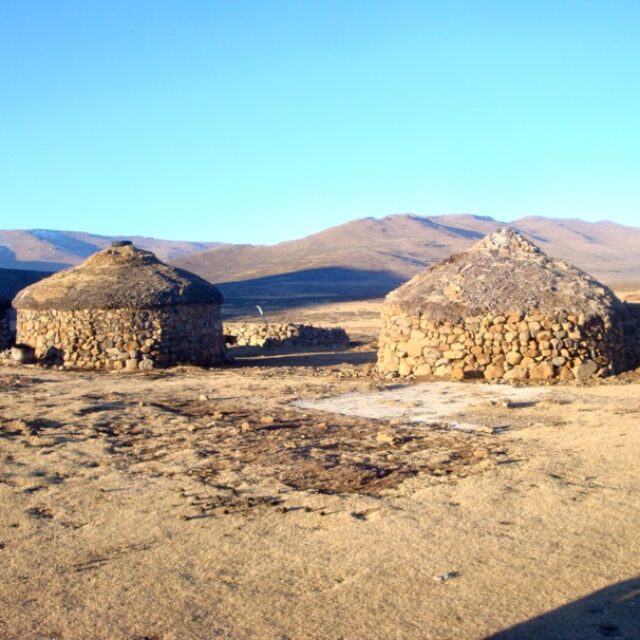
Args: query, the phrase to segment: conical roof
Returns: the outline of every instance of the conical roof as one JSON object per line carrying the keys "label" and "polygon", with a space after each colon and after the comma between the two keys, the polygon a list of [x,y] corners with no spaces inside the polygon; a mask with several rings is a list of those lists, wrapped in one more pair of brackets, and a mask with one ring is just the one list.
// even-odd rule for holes
{"label": "conical roof", "polygon": [[517,232],[509,228],[503,228],[484,238],[465,252],[454,255],[418,274],[386,297],[385,304],[396,306],[408,313],[425,315],[436,321],[452,320],[489,314],[541,312],[552,314],[560,312],[581,314],[588,318],[598,315],[606,315],[621,304],[612,291],[582,271],[563,261],[550,258],[540,248]]}
{"label": "conical roof", "polygon": [[49,309],[64,310],[129,308],[134,309],[145,309],[168,305],[189,304],[222,303],[222,295],[214,285],[192,273],[166,264],[157,259],[153,253],[137,248],[130,243],[120,242],[98,252],[76,267],[59,272],[24,289],[15,297],[13,304],[16,309]]}

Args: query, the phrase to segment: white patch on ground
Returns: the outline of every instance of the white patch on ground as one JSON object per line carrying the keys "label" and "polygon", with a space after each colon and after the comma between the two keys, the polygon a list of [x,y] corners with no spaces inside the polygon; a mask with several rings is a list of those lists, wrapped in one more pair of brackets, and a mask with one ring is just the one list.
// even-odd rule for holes
{"label": "white patch on ground", "polygon": [[345,415],[385,420],[397,419],[404,422],[423,423],[449,422],[452,428],[467,430],[477,429],[480,425],[460,418],[479,410],[484,405],[493,402],[498,404],[502,402],[521,403],[536,401],[542,395],[548,393],[547,389],[532,387],[512,387],[507,385],[469,384],[444,381],[411,385],[394,385],[382,390],[369,393],[350,393],[314,400],[301,400],[293,403],[297,408],[317,410]]}

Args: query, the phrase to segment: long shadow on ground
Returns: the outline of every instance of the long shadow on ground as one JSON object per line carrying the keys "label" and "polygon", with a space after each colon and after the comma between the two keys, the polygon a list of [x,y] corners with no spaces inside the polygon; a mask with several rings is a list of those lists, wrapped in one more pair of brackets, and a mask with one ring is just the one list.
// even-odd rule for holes
{"label": "long shadow on ground", "polygon": [[233,358],[236,365],[243,367],[318,367],[335,366],[343,364],[356,365],[375,363],[376,359],[376,354],[375,350],[352,351],[348,350],[321,350],[311,347],[307,348],[281,349],[266,350],[259,347],[236,347],[229,350],[229,355]]}
{"label": "long shadow on ground", "polygon": [[616,638],[622,640],[638,640],[640,636],[640,577],[620,582],[593,593],[581,599],[519,624],[491,636],[486,640],[601,640],[605,638]]}

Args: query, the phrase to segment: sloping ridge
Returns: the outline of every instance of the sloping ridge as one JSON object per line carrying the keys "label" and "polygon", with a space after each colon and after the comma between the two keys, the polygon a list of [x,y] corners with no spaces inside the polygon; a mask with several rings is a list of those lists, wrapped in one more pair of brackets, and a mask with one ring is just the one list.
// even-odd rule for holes
{"label": "sloping ridge", "polygon": [[[425,217],[413,215],[393,215],[380,219],[366,218],[347,223],[304,238],[272,245],[227,245],[182,258],[175,263],[215,282],[235,282],[325,268],[340,268],[387,273],[405,280],[426,267],[468,248],[475,242],[504,225],[492,218],[461,214],[447,216]],[[640,287],[640,229],[607,222],[590,223],[579,220],[566,220],[532,217],[520,219],[508,225],[533,240],[549,255],[563,259],[611,286],[627,288]]]}
{"label": "sloping ridge", "polygon": [[264,245],[223,246],[185,257],[174,262],[216,282],[228,282],[329,267],[389,272],[406,279],[418,270],[446,257],[455,251],[462,250],[474,241],[497,228],[497,221],[459,215],[445,225],[439,218],[428,218],[412,215],[392,215],[381,219],[367,218],[354,221],[299,239],[268,246]]}
{"label": "sloping ridge", "polygon": [[113,240],[129,240],[139,247],[153,252],[163,261],[175,260],[192,253],[202,252],[215,246],[219,243],[176,241],[137,236],[104,236],[82,232],[39,229],[31,230],[0,230],[0,267],[7,268],[49,271],[55,271],[80,264],[85,258],[110,245]]}

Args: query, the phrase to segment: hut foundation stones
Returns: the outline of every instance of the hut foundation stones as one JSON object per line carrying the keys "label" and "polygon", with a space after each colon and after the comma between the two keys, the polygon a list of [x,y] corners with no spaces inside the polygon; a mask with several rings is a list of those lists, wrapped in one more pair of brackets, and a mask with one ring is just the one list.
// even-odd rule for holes
{"label": "hut foundation stones", "polygon": [[566,263],[550,259],[535,245],[511,230],[504,229],[486,238],[467,251],[430,268],[387,296],[382,312],[383,326],[379,341],[378,368],[380,374],[394,376],[444,376],[458,378],[479,377],[491,380],[582,380],[618,372],[631,364],[632,358],[625,329],[626,308],[607,288]]}
{"label": "hut foundation stones", "polygon": [[17,311],[17,342],[33,347],[37,357],[72,368],[91,369],[137,370],[177,364],[213,365],[222,363],[226,358],[220,311],[222,296],[214,286],[195,275],[162,263],[152,254],[125,243],[118,243],[91,257],[80,266],[58,273],[23,290],[13,301]]}
{"label": "hut foundation stones", "polygon": [[426,315],[408,319],[398,308],[386,307],[383,316],[383,327],[378,366],[381,373],[396,373],[401,376],[451,376],[458,379],[469,377],[483,377],[490,380],[500,379],[511,380],[584,379],[616,372],[616,362],[620,362],[625,358],[622,328],[602,319],[587,321],[584,316],[571,314],[548,315],[541,313],[524,314],[519,312],[497,315],[490,314],[480,317],[467,317],[457,322],[435,322]]}
{"label": "hut foundation stones", "polygon": [[17,328],[18,342],[34,347],[36,356],[71,368],[128,370],[145,369],[176,364],[208,365],[222,362],[225,354],[221,339],[222,329],[216,304],[165,306],[157,309],[139,310],[124,309],[112,310],[47,311],[23,310],[18,315]]}
{"label": "hut foundation stones", "polygon": [[343,328],[326,328],[294,323],[271,323],[267,325],[258,322],[230,323],[224,322],[224,335],[233,337],[235,345],[242,346],[258,346],[262,347],[279,346],[305,346],[334,347],[344,347],[349,343],[349,337]]}

